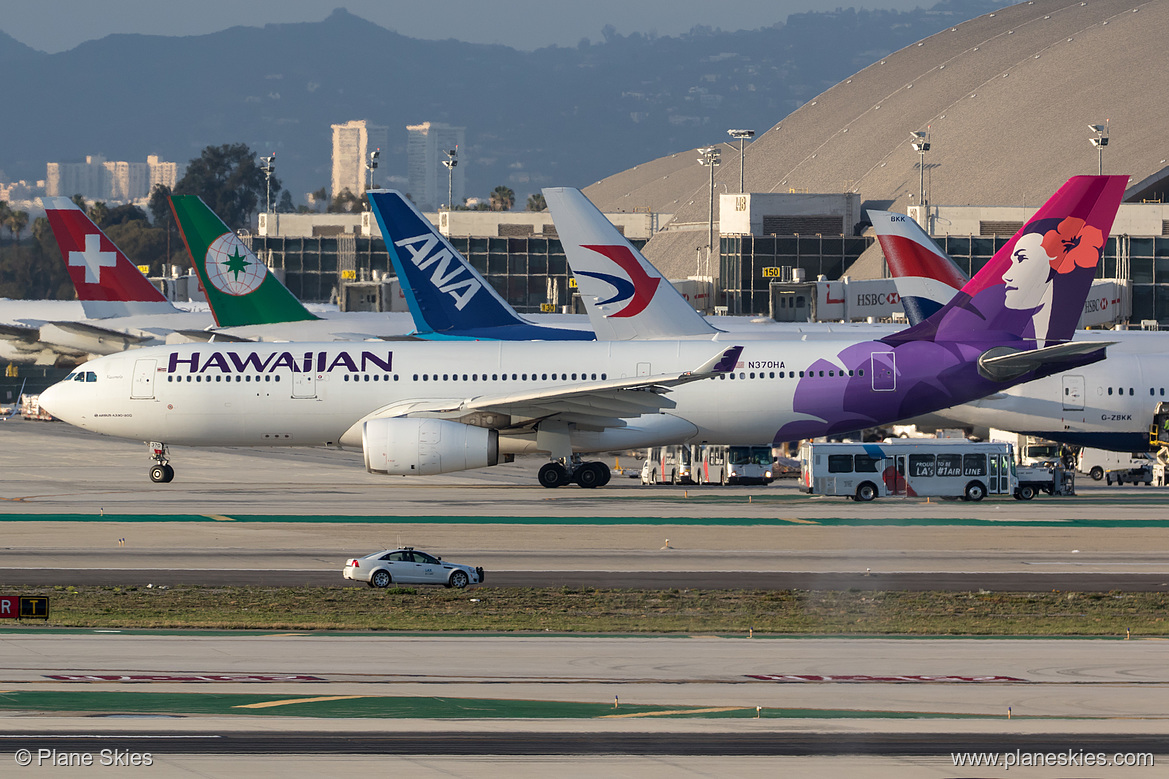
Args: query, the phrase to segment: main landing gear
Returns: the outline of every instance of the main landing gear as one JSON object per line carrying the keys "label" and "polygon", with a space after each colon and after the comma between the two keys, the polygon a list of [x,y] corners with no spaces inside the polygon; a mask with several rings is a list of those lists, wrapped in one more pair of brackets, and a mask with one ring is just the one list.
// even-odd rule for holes
{"label": "main landing gear", "polygon": [[550,453],[552,461],[542,466],[538,473],[538,478],[541,485],[547,488],[555,488],[575,482],[583,488],[594,488],[603,486],[609,482],[611,475],[609,467],[603,462],[581,462],[578,456],[572,453],[571,431],[568,425],[562,422],[546,421],[537,428],[537,449]]}
{"label": "main landing gear", "polygon": [[160,442],[151,442],[148,444],[151,454],[151,459],[155,460],[155,465],[150,468],[149,475],[151,481],[155,483],[168,483],[172,481],[174,477],[174,469],[168,462],[168,450],[165,444]]}
{"label": "main landing gear", "polygon": [[611,480],[611,472],[608,466],[602,462],[581,462],[575,458],[568,462],[572,467],[571,471],[560,461],[550,462],[541,467],[538,473],[538,479],[541,485],[547,488],[554,488],[574,483],[584,488],[594,488],[606,485]]}

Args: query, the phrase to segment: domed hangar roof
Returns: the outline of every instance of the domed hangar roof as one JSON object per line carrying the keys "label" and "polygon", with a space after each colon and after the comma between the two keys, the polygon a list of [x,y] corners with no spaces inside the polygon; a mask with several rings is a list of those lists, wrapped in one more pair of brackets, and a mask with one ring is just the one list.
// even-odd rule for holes
{"label": "domed hangar roof", "polygon": [[[808,102],[745,148],[746,190],[752,192],[859,192],[866,206],[903,211],[919,199],[919,155],[912,147],[911,131],[929,130],[931,148],[925,157],[928,201],[950,205],[1039,205],[1072,174],[1096,173],[1098,160],[1089,125],[1107,123],[1111,140],[1103,155],[1104,172],[1131,175],[1127,201],[1162,197],[1169,187],[1169,98],[1169,64],[1164,57],[1165,30],[1169,29],[1169,0],[1032,0],[989,13],[940,32],[880,60]],[[655,160],[597,182],[584,191],[604,212],[647,208],[675,215],[673,225],[707,221],[709,171],[697,164],[698,152],[688,151]],[[716,192],[738,191],[738,147],[727,140],[716,176]],[[687,250],[686,262],[692,265],[693,249]],[[655,255],[651,240],[646,255]]]}

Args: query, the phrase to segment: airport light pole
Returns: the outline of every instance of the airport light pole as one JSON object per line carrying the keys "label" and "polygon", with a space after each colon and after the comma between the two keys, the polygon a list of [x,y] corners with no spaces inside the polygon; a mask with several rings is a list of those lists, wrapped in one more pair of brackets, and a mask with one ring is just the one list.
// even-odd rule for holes
{"label": "airport light pole", "polygon": [[1109,145],[1109,141],[1108,132],[1109,128],[1107,119],[1105,125],[1095,124],[1090,124],[1089,128],[1095,135],[1089,139],[1090,143],[1097,148],[1098,154],[1098,175],[1102,175],[1102,160],[1103,148]]}
{"label": "airport light pole", "polygon": [[369,173],[369,189],[371,190],[375,188],[375,172],[378,167],[380,154],[380,147],[369,153],[369,158],[366,164],[367,169]]}
{"label": "airport light pole", "polygon": [[755,131],[748,129],[731,129],[726,132],[734,139],[739,140],[740,162],[740,186],[739,193],[745,193],[744,174],[744,152],[745,140],[755,137]]}
{"label": "airport light pole", "polygon": [[911,131],[913,149],[919,153],[919,220],[923,227],[928,223],[928,217],[925,210],[927,204],[925,196],[924,181],[925,166],[924,161],[925,155],[931,148],[927,127],[927,131]]}
{"label": "airport light pole", "polygon": [[264,173],[266,178],[266,213],[271,213],[270,197],[271,195],[271,179],[274,169],[275,153],[265,157],[261,157],[261,169]]}
{"label": "airport light pole", "polygon": [[721,164],[721,150],[715,146],[701,148],[697,151],[702,155],[698,159],[699,164],[706,166],[710,169],[709,220],[707,263],[707,276],[713,277],[713,262],[712,258],[715,239],[713,226],[715,186],[714,178],[715,168]]}
{"label": "airport light pole", "polygon": [[448,170],[448,198],[447,207],[448,211],[453,209],[453,172],[458,164],[458,147],[444,151],[448,159],[441,162]]}

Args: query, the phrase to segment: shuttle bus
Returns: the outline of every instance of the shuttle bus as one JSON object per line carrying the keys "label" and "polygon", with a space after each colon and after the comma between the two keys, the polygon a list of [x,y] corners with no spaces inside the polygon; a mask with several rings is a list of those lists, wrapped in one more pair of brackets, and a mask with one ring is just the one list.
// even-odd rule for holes
{"label": "shuttle bus", "polygon": [[969,501],[977,501],[988,495],[1017,495],[1018,482],[1014,464],[1013,445],[1002,442],[977,443],[959,439],[919,440],[879,443],[805,443],[800,450],[801,472],[801,489],[811,494],[845,496],[862,502],[885,496],[922,497],[959,497]]}
{"label": "shuttle bus", "polygon": [[731,445],[671,445],[650,448],[642,470],[642,484],[767,484],[774,480],[775,474],[771,447],[767,445],[755,446]]}

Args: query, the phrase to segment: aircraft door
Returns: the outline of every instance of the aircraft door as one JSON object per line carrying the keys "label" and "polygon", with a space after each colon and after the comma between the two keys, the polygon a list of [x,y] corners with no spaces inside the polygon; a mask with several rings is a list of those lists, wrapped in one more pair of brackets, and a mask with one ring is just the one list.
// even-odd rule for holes
{"label": "aircraft door", "polygon": [[1085,380],[1082,375],[1063,375],[1063,410],[1084,410],[1084,400]]}
{"label": "aircraft door", "polygon": [[131,399],[154,399],[154,384],[156,369],[156,360],[144,359],[135,360],[131,392]]}
{"label": "aircraft door", "polygon": [[315,399],[317,396],[317,374],[309,372],[293,372],[292,377],[292,397],[302,399]]}
{"label": "aircraft door", "polygon": [[896,391],[896,377],[895,352],[889,351],[887,352],[872,352],[871,358],[872,390],[877,391]]}

